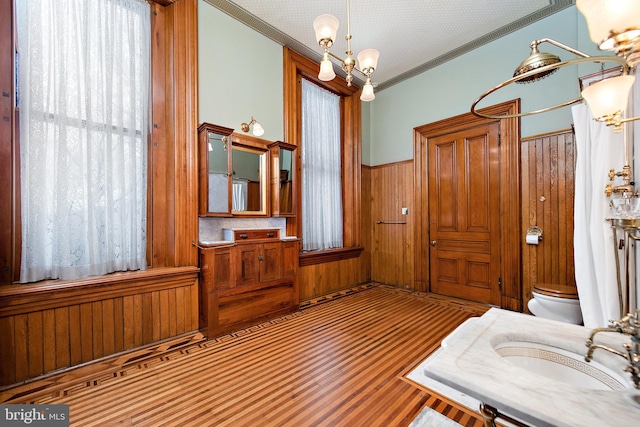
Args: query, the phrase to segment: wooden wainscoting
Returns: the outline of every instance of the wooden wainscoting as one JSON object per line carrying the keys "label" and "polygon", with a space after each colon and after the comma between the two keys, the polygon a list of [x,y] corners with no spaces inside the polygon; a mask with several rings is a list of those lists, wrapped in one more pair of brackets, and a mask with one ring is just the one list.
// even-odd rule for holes
{"label": "wooden wainscoting", "polygon": [[0,336],[2,340],[0,347],[0,387],[34,378],[44,374],[78,365],[128,350],[197,330],[198,326],[198,268],[193,267],[151,269],[141,272],[118,273],[70,282],[55,281],[0,287]]}
{"label": "wooden wainscoting", "polygon": [[[522,227],[523,299],[525,310],[527,301],[531,298],[531,289],[538,283],[556,284],[575,287],[575,275],[573,243],[574,197],[575,175],[575,137],[571,129],[555,133],[536,136],[522,139],[521,152],[522,196]],[[526,244],[524,235],[529,227],[534,225],[540,227],[543,232],[543,239],[537,246]]]}
{"label": "wooden wainscoting", "polygon": [[[405,288],[412,288],[414,280],[414,248],[413,227],[414,209],[413,200],[414,164],[412,160],[405,161],[372,167],[370,176],[372,192],[370,201],[371,207],[371,276],[372,280]],[[402,215],[401,208],[408,208],[408,215]]]}

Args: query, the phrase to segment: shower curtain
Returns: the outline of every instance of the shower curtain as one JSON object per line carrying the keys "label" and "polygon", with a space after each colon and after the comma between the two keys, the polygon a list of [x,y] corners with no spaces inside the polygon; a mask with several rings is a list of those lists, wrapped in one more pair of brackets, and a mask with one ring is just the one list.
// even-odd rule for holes
{"label": "shower curtain", "polygon": [[[612,228],[606,218],[610,216],[609,199],[605,197],[604,189],[609,180],[608,174],[610,169],[621,171],[625,161],[623,133],[613,133],[612,128],[593,120],[587,104],[583,103],[572,107],[577,147],[574,213],[574,249],[576,282],[585,326],[591,328],[605,326],[612,320],[620,318],[615,256]],[[622,185],[622,178],[616,178],[612,185]],[[619,258],[622,265],[624,251],[619,251]],[[625,236],[620,230],[617,234],[618,240]],[[621,197],[615,194],[612,198]]]}

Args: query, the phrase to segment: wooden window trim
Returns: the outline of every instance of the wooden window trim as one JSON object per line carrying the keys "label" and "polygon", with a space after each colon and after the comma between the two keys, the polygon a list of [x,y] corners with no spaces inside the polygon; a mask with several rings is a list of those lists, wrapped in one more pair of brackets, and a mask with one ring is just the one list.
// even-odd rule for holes
{"label": "wooden window trim", "polygon": [[[197,63],[197,0],[151,0],[152,96],[151,106],[152,120],[149,137],[147,247],[147,263],[150,268],[189,266],[198,266],[197,248],[190,243],[198,237],[197,201]],[[14,61],[15,39],[15,0],[0,0],[0,9],[8,12],[0,15],[0,103],[0,185],[11,190],[0,193],[0,285],[10,285],[19,279],[21,242],[19,170],[18,110],[15,106],[15,72]]]}
{"label": "wooden window trim", "polygon": [[[300,266],[310,265],[356,257],[362,252],[361,207],[361,113],[360,88],[353,86],[347,86],[345,79],[339,76],[328,82],[320,81],[317,77],[319,70],[319,64],[285,46],[283,50],[284,66],[284,134],[286,142],[297,146],[301,146],[301,98],[300,79],[304,78],[341,96],[342,144],[343,231],[343,248],[325,251],[301,252],[300,257]],[[287,218],[287,234],[299,236],[304,240],[302,233],[302,205],[298,203],[296,218]],[[302,186],[298,185],[296,200],[302,200]],[[302,176],[301,165],[296,172],[296,179],[301,183]],[[301,150],[296,150],[299,166],[301,163]]]}

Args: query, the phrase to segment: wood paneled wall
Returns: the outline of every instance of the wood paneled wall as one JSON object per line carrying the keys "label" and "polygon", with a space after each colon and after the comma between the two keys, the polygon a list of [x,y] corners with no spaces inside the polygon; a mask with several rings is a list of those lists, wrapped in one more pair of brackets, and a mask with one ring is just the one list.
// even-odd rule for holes
{"label": "wood paneled wall", "polygon": [[0,348],[0,386],[16,383],[54,371],[77,365],[196,330],[198,326],[198,270],[195,266],[170,269],[153,269],[142,272],[119,273],[67,283],[55,282],[48,286],[36,285],[18,285],[0,288],[0,334],[2,341]]}
{"label": "wood paneled wall", "polygon": [[[522,233],[523,292],[524,306],[531,297],[531,290],[536,283],[556,284],[575,287],[575,276],[573,246],[574,191],[575,183],[575,138],[572,130],[522,139],[521,150],[522,196]],[[528,245],[525,241],[526,230],[535,224],[543,230],[543,240],[537,245]]]}
{"label": "wood paneled wall", "polygon": [[[191,244],[198,237],[197,196],[197,0],[169,0],[152,6],[152,56],[153,78],[152,98],[153,126],[150,136],[149,193],[147,239],[148,271],[120,273],[70,282],[48,281],[25,285],[13,285],[17,242],[20,226],[15,216],[20,207],[15,193],[17,148],[13,130],[0,125],[0,134],[11,138],[0,138],[0,169],[8,172],[0,174],[0,184],[7,190],[0,195],[1,213],[9,210],[15,215],[0,216],[4,239],[0,240],[0,385],[26,380],[37,376],[192,331],[198,329],[197,308],[197,248]],[[0,114],[10,114],[11,119],[0,122],[13,125],[13,80],[0,78],[0,84],[10,96],[0,98]],[[0,39],[0,69],[13,73],[13,41],[9,38]],[[11,28],[12,13],[0,16],[0,22]],[[10,12],[13,3],[1,0]],[[8,27],[1,25],[1,33]]]}
{"label": "wood paneled wall", "polygon": [[348,288],[372,280],[371,270],[372,266],[371,249],[371,235],[372,219],[371,215],[372,205],[372,194],[371,167],[361,166],[361,191],[359,195],[362,207],[360,219],[363,250],[358,257],[326,263],[304,266],[299,269],[299,278],[300,300],[304,301],[312,298]]}
{"label": "wood paneled wall", "polygon": [[[414,209],[413,200],[414,164],[412,160],[372,167],[370,176],[372,192],[370,201],[371,209],[371,276],[372,280],[405,288],[412,288],[414,280],[414,247],[413,228]],[[408,208],[408,215],[402,215],[402,208]]]}

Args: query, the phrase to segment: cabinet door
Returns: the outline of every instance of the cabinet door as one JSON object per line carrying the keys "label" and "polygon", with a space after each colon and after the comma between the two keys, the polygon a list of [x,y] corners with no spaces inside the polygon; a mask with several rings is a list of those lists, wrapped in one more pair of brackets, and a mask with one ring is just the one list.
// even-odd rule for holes
{"label": "cabinet door", "polygon": [[236,248],[236,253],[237,257],[236,262],[237,269],[236,276],[236,282],[237,286],[246,285],[257,283],[260,279],[260,263],[259,259],[260,253],[260,245],[254,244],[256,245],[249,244],[251,245],[238,245]]}
{"label": "cabinet door", "polygon": [[232,273],[232,266],[233,261],[231,248],[226,248],[222,249],[216,249],[214,252],[213,278],[215,287],[217,290],[230,288],[234,286],[234,281],[235,277]]}
{"label": "cabinet door", "polygon": [[298,256],[299,252],[298,245],[299,241],[291,241],[287,242],[283,242],[282,247],[282,252],[283,267],[282,276],[285,277],[295,276],[297,272],[298,263]]}
{"label": "cabinet door", "polygon": [[282,267],[282,245],[281,241],[276,243],[265,243],[259,246],[262,246],[260,262],[260,280],[265,281],[277,279],[281,277]]}

